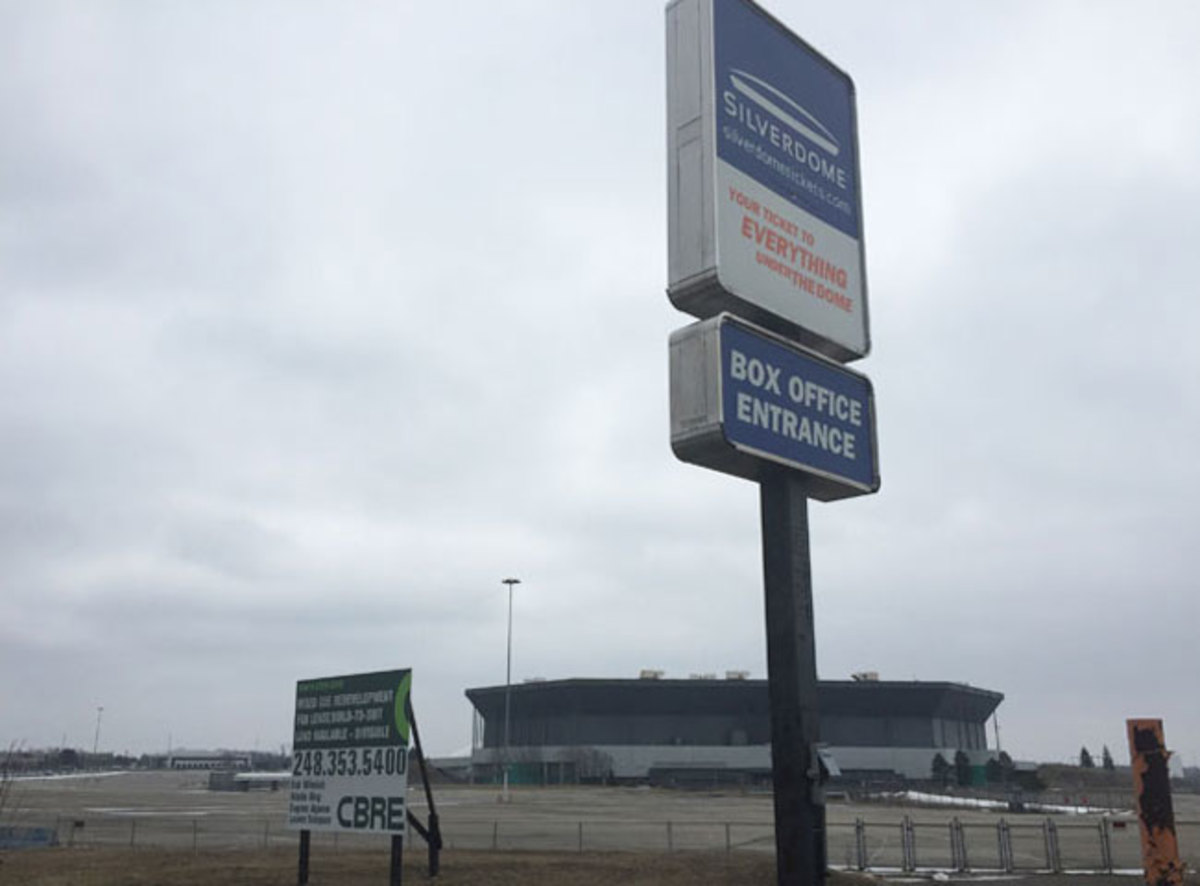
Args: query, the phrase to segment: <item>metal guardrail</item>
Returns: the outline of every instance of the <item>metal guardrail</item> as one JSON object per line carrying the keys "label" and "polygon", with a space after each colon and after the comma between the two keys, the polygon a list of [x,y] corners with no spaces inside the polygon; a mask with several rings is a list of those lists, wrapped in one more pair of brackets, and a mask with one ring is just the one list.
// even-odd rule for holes
{"label": "metal guardrail", "polygon": [[[987,871],[1005,872],[1137,871],[1142,866],[1140,838],[1137,823],[1105,816],[1074,821],[1047,817],[1037,821],[1000,818],[994,823],[965,822],[955,818],[948,823],[921,823],[905,815],[899,823],[871,822],[859,817],[850,825],[831,825],[828,831],[829,859],[840,866],[863,871],[875,870],[976,872]],[[1175,822],[1182,847],[1196,847],[1200,842],[1200,821]]]}
{"label": "metal guardrail", "polygon": [[[995,822],[963,821],[956,817],[947,822],[918,821],[906,814],[898,823],[857,818],[852,822],[827,824],[827,854],[831,867],[864,871],[945,872],[1010,872],[1135,871],[1141,869],[1141,847],[1137,822],[1111,818],[1000,818]],[[443,822],[446,849],[509,851],[716,851],[721,852],[774,851],[774,834],[771,822],[622,821],[612,820],[481,818]],[[62,847],[172,848],[196,851],[222,849],[252,850],[295,845],[298,832],[287,829],[279,819],[178,816],[104,817],[20,821],[22,828],[52,829]],[[334,850],[378,846],[387,836],[313,833],[313,843]],[[1181,850],[1195,866],[1200,845],[1200,821],[1176,821]]]}

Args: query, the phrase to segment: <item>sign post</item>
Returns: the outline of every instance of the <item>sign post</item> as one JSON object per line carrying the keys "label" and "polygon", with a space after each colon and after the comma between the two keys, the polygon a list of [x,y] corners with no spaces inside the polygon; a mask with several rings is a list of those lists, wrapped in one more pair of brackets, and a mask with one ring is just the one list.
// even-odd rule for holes
{"label": "sign post", "polygon": [[760,482],[760,502],[763,540],[763,562],[775,823],[777,882],[782,886],[825,883],[825,813],[816,745],[819,735],[813,607],[806,491],[803,475],[771,465]]}
{"label": "sign post", "polygon": [[854,85],[850,78],[751,0],[672,0],[667,9],[668,226],[668,295],[675,306],[702,320],[672,335],[670,343],[671,446],[680,459],[760,483],[778,886],[818,886],[826,881],[825,819],[817,745],[819,729],[807,499],[831,500],[877,492],[879,478],[873,392],[868,379],[839,365],[865,356],[870,348]]}

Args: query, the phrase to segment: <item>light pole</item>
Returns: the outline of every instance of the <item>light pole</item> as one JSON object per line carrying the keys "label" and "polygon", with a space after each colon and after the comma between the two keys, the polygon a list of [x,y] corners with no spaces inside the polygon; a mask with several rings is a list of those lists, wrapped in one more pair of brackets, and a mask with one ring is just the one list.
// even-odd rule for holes
{"label": "light pole", "polygon": [[97,706],[97,711],[93,750],[93,756],[96,756],[98,749],[98,743],[100,734],[101,720],[102,714],[104,709],[103,706]]}
{"label": "light pole", "polygon": [[502,580],[508,589],[508,617],[506,671],[504,722],[503,745],[502,751],[503,785],[502,799],[505,803],[509,802],[509,749],[510,727],[511,685],[512,638],[512,594],[514,585],[521,583],[519,579],[510,577]]}

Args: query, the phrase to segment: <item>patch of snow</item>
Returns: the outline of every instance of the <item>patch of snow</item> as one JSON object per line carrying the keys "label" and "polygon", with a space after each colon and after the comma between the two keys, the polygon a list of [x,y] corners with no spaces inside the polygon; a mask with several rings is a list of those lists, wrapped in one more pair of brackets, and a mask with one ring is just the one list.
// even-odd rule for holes
{"label": "patch of snow", "polygon": [[104,778],[127,775],[130,773],[126,770],[118,770],[116,771],[35,774],[31,775],[24,774],[11,776],[13,781],[49,781],[79,779]]}
{"label": "patch of snow", "polygon": [[[1007,801],[984,798],[962,797],[929,793],[911,790],[875,795],[880,797],[933,806],[1007,811],[1010,805]],[[1033,802],[1023,802],[1024,811],[1052,814],[1083,815],[1092,814],[1111,814],[1120,811],[1104,807],[1098,807],[1079,805],[1046,804]]]}

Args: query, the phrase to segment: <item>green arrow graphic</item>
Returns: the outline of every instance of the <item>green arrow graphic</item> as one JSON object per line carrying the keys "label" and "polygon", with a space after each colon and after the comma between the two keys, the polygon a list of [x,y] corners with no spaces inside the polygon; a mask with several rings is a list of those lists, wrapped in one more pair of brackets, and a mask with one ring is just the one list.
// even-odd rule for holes
{"label": "green arrow graphic", "polygon": [[406,706],[411,690],[412,675],[410,670],[401,680],[395,691],[394,718],[397,732],[401,737],[406,748],[409,742],[410,726],[406,712]]}

